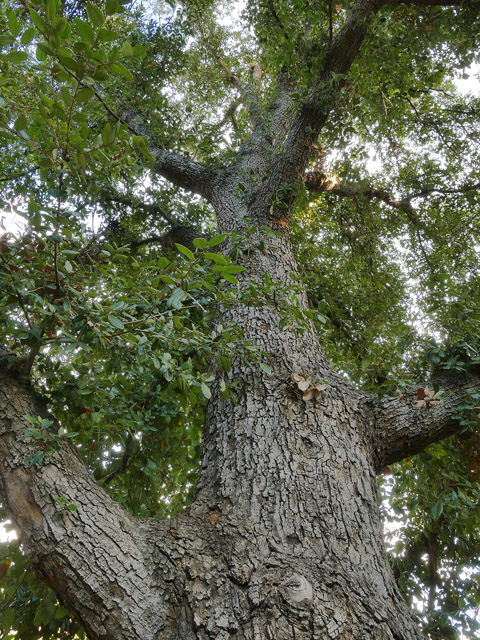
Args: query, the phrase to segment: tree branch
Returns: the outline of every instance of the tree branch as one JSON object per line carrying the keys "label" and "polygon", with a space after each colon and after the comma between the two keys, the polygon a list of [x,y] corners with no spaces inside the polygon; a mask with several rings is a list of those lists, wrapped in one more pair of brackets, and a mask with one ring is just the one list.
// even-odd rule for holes
{"label": "tree branch", "polygon": [[[366,35],[371,16],[383,5],[383,0],[357,0],[350,12],[344,24],[330,46],[311,92],[301,107],[288,132],[282,152],[273,164],[269,177],[257,192],[255,199],[267,201],[278,191],[281,185],[287,183],[296,184],[302,179],[316,141],[332,110],[336,105],[345,81],[345,76],[358,54]],[[273,217],[283,217],[287,203],[279,202],[278,211],[275,205],[272,210]],[[294,193],[291,189],[291,199]]]}
{"label": "tree branch", "polygon": [[386,6],[399,5],[397,4],[420,6],[418,7],[427,6],[453,6],[468,7],[475,6],[480,4],[480,0],[384,0],[383,4]]}
{"label": "tree branch", "polygon": [[[91,639],[112,638],[119,640],[154,640],[159,617],[165,616],[166,606],[159,597],[160,593],[168,595],[169,583],[165,582],[165,567],[169,562],[168,553],[154,558],[152,542],[145,538],[138,521],[132,518],[121,505],[108,496],[78,458],[74,448],[57,436],[58,423],[41,431],[45,441],[29,437],[25,431],[33,426],[25,419],[26,415],[53,420],[32,389],[20,383],[1,363],[0,370],[0,497],[19,534],[23,549],[36,573],[52,586],[65,606],[75,612]],[[40,450],[45,450],[43,459],[32,464],[29,460]],[[158,567],[152,570],[152,563]]]}
{"label": "tree branch", "polygon": [[368,199],[379,199],[389,206],[404,211],[412,221],[417,222],[415,211],[411,204],[411,200],[418,198],[422,198],[435,193],[443,195],[462,194],[472,191],[480,191],[480,182],[473,184],[460,187],[443,189],[436,187],[429,187],[417,192],[409,194],[404,198],[400,200],[396,200],[390,193],[381,189],[377,189],[367,185],[355,185],[342,183],[334,172],[321,172],[316,171],[305,175],[305,185],[308,190],[312,192],[323,193],[331,193],[340,197],[347,197],[354,198],[358,196],[362,196]]}
{"label": "tree branch", "polygon": [[402,398],[394,397],[384,398],[381,404],[374,407],[375,431],[375,460],[377,471],[383,467],[420,452],[430,444],[455,433],[461,429],[460,420],[453,418],[461,407],[471,402],[468,391],[480,391],[480,376],[469,379],[455,378],[451,375],[442,379],[443,384],[441,388],[443,392],[439,399],[439,403],[435,405],[418,406],[413,388],[408,394],[404,393]]}
{"label": "tree branch", "polygon": [[196,25],[200,33],[203,44],[215,61],[224,76],[225,80],[239,91],[242,101],[245,105],[249,113],[251,122],[255,125],[260,114],[260,102],[257,85],[253,82],[247,83],[243,82],[237,75],[233,73],[226,63],[223,56],[218,49],[212,44],[211,40],[206,33],[200,16],[195,6],[196,20]]}
{"label": "tree branch", "polygon": [[177,154],[162,148],[155,144],[150,135],[148,124],[142,114],[125,109],[122,115],[122,120],[137,134],[146,138],[148,142],[148,149],[154,159],[153,171],[177,186],[190,192],[197,193],[209,201],[212,196],[213,187],[217,172],[197,162],[184,155]]}
{"label": "tree branch", "polygon": [[268,0],[267,3],[270,10],[272,16],[279,27],[280,30],[282,34],[286,41],[290,40],[288,33],[282,21],[278,15],[278,14],[273,3],[273,0]]}
{"label": "tree branch", "polygon": [[133,209],[141,209],[153,216],[157,216],[163,218],[166,222],[172,226],[181,224],[173,217],[157,204],[135,201],[134,199],[123,196],[117,194],[113,195],[107,191],[101,194],[101,196],[104,202],[113,202],[125,205]]}
{"label": "tree branch", "polygon": [[358,196],[362,196],[368,199],[379,199],[389,206],[398,209],[402,210],[410,216],[414,214],[414,210],[409,201],[410,198],[399,200],[394,199],[392,195],[383,190],[361,185],[349,185],[341,182],[336,174],[329,172],[316,172],[305,175],[305,186],[310,191],[321,193],[332,193],[341,197],[345,197],[354,198]]}
{"label": "tree branch", "polygon": [[157,243],[175,250],[175,244],[179,243],[191,249],[194,249],[193,240],[199,237],[209,238],[202,231],[183,224],[157,204],[151,203],[137,202],[127,197],[116,195],[112,195],[107,192],[101,195],[105,202],[113,202],[126,205],[133,209],[140,209],[154,216],[160,217],[170,225],[172,229],[161,235],[154,235],[141,240],[130,242],[131,248],[137,248],[148,244]]}
{"label": "tree branch", "polygon": [[202,237],[208,240],[209,236],[191,227],[180,225],[174,225],[167,233],[160,235],[156,235],[131,243],[132,248],[137,248],[148,244],[157,243],[165,247],[176,250],[176,244],[181,244],[192,250],[196,249],[193,243],[194,238]]}

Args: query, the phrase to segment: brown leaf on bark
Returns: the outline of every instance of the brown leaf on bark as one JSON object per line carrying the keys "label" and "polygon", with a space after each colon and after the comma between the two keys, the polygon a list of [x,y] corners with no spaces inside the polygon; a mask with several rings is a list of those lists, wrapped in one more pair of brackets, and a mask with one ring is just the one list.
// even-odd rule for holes
{"label": "brown leaf on bark", "polygon": [[416,404],[417,408],[427,408],[433,405],[439,404],[440,400],[439,399],[443,392],[443,391],[434,392],[433,390],[421,388],[417,390],[416,400]]}
{"label": "brown leaf on bark", "polygon": [[326,389],[327,385],[325,384],[319,384],[309,387],[303,395],[303,401],[307,401],[311,399],[318,400],[321,396],[322,391]]}
{"label": "brown leaf on bark", "polygon": [[311,379],[308,375],[301,372],[298,372],[292,375],[292,380],[302,392],[307,390],[311,384]]}

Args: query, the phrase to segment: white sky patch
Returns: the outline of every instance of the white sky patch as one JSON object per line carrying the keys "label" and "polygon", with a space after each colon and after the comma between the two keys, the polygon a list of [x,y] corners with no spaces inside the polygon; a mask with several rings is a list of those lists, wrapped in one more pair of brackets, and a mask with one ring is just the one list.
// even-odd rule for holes
{"label": "white sky patch", "polygon": [[480,96],[480,65],[472,65],[469,69],[465,70],[464,73],[457,78],[455,83],[459,92],[463,95],[467,95],[471,94],[475,96]]}
{"label": "white sky patch", "polygon": [[0,542],[4,542],[13,540],[17,538],[16,532],[12,530],[8,525],[12,525],[8,520],[4,522],[0,522]]}

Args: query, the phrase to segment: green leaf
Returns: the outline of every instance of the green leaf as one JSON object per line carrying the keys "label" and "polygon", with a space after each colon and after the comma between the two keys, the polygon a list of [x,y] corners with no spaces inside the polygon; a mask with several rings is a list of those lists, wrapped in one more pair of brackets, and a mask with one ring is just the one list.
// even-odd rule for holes
{"label": "green leaf", "polygon": [[108,320],[111,325],[116,328],[122,330],[124,329],[124,325],[122,321],[116,316],[110,315],[108,315]]}
{"label": "green leaf", "polygon": [[0,628],[4,629],[7,633],[10,631],[12,626],[15,619],[15,610],[10,606],[0,612]]}
{"label": "green leaf", "polygon": [[111,70],[127,79],[127,80],[131,81],[133,79],[133,75],[132,74],[123,64],[119,62],[116,62],[111,65]]}
{"label": "green leaf", "polygon": [[208,246],[211,247],[216,246],[220,244],[227,238],[229,234],[227,233],[223,233],[225,234],[220,234],[211,238],[208,242]]}
{"label": "green leaf", "polygon": [[437,521],[440,516],[443,512],[443,504],[440,500],[431,507],[430,511],[433,521]]}
{"label": "green leaf", "polygon": [[93,44],[95,40],[95,33],[90,24],[83,20],[79,18],[74,18],[74,22],[76,30],[81,39],[85,42],[89,44]]}
{"label": "green leaf", "polygon": [[226,266],[228,263],[227,261],[221,254],[208,252],[204,252],[204,254],[203,254],[205,258],[213,261],[219,264]]}
{"label": "green leaf", "polygon": [[0,54],[0,59],[15,64],[19,64],[26,61],[28,57],[27,52],[19,51],[12,51],[6,54]]}
{"label": "green leaf", "polygon": [[211,397],[211,391],[209,387],[202,381],[201,384],[201,388],[202,392],[206,399],[210,399]]}
{"label": "green leaf", "polygon": [[101,10],[90,2],[86,2],[86,8],[88,17],[92,24],[96,27],[101,27],[104,22],[105,18]]}
{"label": "green leaf", "polygon": [[199,249],[202,250],[208,246],[208,243],[206,239],[201,237],[197,238],[196,237],[193,241],[194,246]]}
{"label": "green leaf", "polygon": [[33,466],[39,463],[43,460],[44,454],[42,451],[38,451],[30,456],[28,459],[29,465]]}
{"label": "green leaf", "polygon": [[122,56],[126,57],[128,58],[133,57],[134,54],[133,49],[131,45],[128,41],[125,41],[122,46],[121,51]]}
{"label": "green leaf", "polygon": [[95,94],[94,90],[88,87],[84,87],[79,90],[76,95],[76,101],[79,105],[80,104],[87,101],[95,95]]}
{"label": "green leaf", "polygon": [[227,372],[229,372],[231,369],[231,363],[230,359],[226,356],[222,356],[224,355],[220,356],[220,362],[223,369]]}
{"label": "green leaf", "polygon": [[262,370],[269,375],[271,375],[272,371],[270,366],[263,362],[260,362],[259,365]]}
{"label": "green leaf", "polygon": [[195,258],[193,252],[185,246],[178,243],[174,243],[178,251],[184,255],[190,260],[193,261]]}
{"label": "green leaf", "polygon": [[57,14],[57,4],[56,0],[46,0],[46,15],[47,19],[52,23]]}
{"label": "green leaf", "polygon": [[120,3],[116,0],[107,0],[106,5],[106,14],[109,15],[114,15],[114,14],[119,12],[121,9]]}
{"label": "green leaf", "polygon": [[102,134],[101,135],[103,144],[106,145],[112,143],[115,137],[115,131],[112,127],[108,121],[104,126],[102,130]]}
{"label": "green leaf", "polygon": [[224,272],[230,274],[239,273],[245,271],[245,267],[238,265],[230,265],[226,266]]}
{"label": "green leaf", "polygon": [[225,272],[222,273],[222,278],[232,284],[237,285],[238,283],[238,279],[231,275]]}
{"label": "green leaf", "polygon": [[135,57],[139,58],[143,58],[150,46],[146,45],[134,45],[133,48],[133,53]]}
{"label": "green leaf", "polygon": [[69,611],[64,607],[60,605],[60,606],[57,607],[55,614],[55,619],[59,619],[71,615]]}
{"label": "green leaf", "polygon": [[21,44],[25,46],[30,44],[34,37],[36,33],[36,31],[35,27],[31,27],[27,29],[26,29],[24,33],[22,35],[20,40]]}
{"label": "green leaf", "polygon": [[173,291],[167,301],[167,306],[171,308],[178,309],[182,308],[182,303],[187,296],[186,292],[182,288],[177,287]]}
{"label": "green leaf", "polygon": [[111,42],[117,40],[120,36],[121,35],[117,32],[109,29],[102,28],[98,33],[99,40],[102,42]]}
{"label": "green leaf", "polygon": [[15,37],[19,35],[22,29],[20,24],[18,21],[15,11],[9,9],[6,13],[8,26],[10,33]]}
{"label": "green leaf", "polygon": [[41,15],[36,12],[32,9],[29,9],[29,11],[30,17],[33,23],[41,33],[45,33],[47,30],[47,26]]}

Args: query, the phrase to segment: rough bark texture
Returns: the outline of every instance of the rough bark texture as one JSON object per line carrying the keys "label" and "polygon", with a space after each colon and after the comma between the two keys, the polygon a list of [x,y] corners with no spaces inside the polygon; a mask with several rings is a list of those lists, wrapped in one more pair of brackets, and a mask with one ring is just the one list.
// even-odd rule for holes
{"label": "rough bark texture", "polygon": [[[46,411],[30,389],[8,370],[0,371],[0,494],[20,534],[24,548],[37,572],[51,584],[61,599],[84,624],[91,640],[324,640],[343,639],[414,640],[421,637],[413,617],[400,596],[386,558],[377,500],[375,473],[383,465],[412,454],[459,428],[451,416],[463,401],[468,387],[480,386],[478,381],[452,381],[439,406],[419,409],[413,399],[387,399],[381,406],[351,386],[331,369],[312,330],[300,334],[279,330],[279,314],[275,306],[246,307],[239,304],[227,313],[269,355],[272,376],[234,362],[230,376],[239,379],[236,404],[221,401],[216,386],[206,412],[202,465],[196,500],[186,513],[166,521],[132,518],[99,487],[67,444],[34,466],[26,461],[39,445],[25,437],[26,415],[45,415]],[[247,224],[266,225],[280,234],[269,237],[266,246],[244,255],[241,283],[268,277],[285,285],[292,283],[297,270],[289,238],[289,217],[295,190],[279,191],[283,184],[303,181],[312,146],[339,98],[342,84],[331,83],[335,74],[346,74],[359,50],[371,18],[380,7],[395,3],[381,0],[358,0],[326,55],[315,85],[303,105],[295,106],[291,96],[295,88],[283,75],[279,80],[277,96],[261,118],[256,116],[251,136],[230,167],[211,170],[191,160],[150,144],[156,171],[175,184],[204,196],[216,209],[219,233],[240,229]],[[304,400],[297,377],[325,386],[317,399]],[[127,111],[122,115],[134,129],[148,137],[148,129],[140,116]],[[58,501],[59,497],[78,506],[73,513]],[[427,1],[415,4],[457,4]],[[297,304],[306,305],[304,293]]]}

